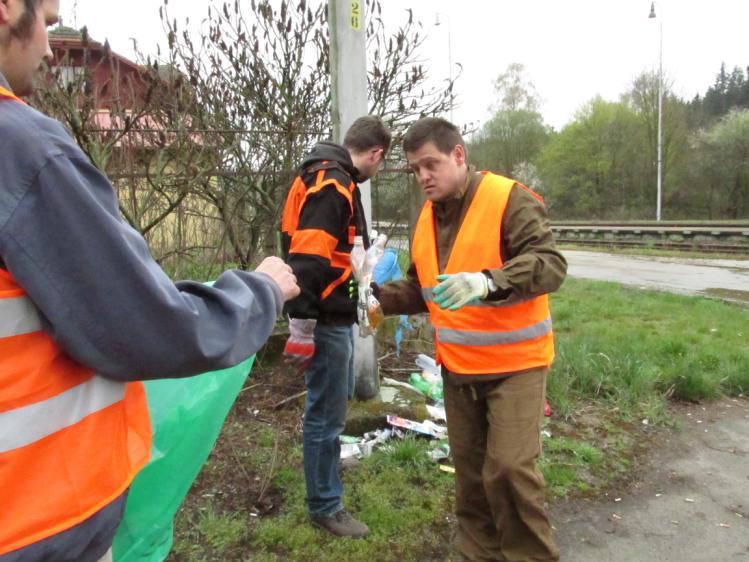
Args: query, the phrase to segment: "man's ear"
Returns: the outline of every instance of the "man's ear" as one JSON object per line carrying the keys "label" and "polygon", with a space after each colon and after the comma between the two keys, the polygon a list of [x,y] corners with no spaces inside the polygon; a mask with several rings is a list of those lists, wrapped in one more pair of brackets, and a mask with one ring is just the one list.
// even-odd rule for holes
{"label": "man's ear", "polygon": [[466,162],[466,155],[465,150],[463,146],[458,143],[453,150],[453,153],[455,157],[457,164],[461,166]]}
{"label": "man's ear", "polygon": [[10,20],[10,8],[9,4],[10,0],[0,0],[0,24],[8,24]]}

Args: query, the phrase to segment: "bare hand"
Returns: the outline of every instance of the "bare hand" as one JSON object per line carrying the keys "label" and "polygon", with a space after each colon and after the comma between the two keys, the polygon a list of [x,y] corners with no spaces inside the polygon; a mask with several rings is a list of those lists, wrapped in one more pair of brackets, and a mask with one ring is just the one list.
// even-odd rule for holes
{"label": "bare hand", "polygon": [[284,301],[290,300],[300,294],[300,290],[295,276],[292,270],[284,261],[277,257],[269,257],[264,259],[255,271],[266,274],[272,278],[280,288],[283,295]]}

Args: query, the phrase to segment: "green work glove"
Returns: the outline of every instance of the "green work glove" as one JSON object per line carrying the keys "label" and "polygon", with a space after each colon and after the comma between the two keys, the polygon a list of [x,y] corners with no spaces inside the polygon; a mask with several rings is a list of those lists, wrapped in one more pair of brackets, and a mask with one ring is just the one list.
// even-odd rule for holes
{"label": "green work glove", "polygon": [[437,276],[437,280],[441,282],[433,289],[434,302],[443,309],[457,310],[472,302],[486,297],[489,289],[487,277],[481,272],[472,273],[462,272],[455,274],[442,274]]}

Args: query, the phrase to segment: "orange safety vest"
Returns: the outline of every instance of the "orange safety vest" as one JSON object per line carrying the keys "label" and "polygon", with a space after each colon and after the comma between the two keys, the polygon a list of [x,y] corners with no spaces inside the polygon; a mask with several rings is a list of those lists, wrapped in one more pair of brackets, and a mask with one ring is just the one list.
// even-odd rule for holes
{"label": "orange safety vest", "polygon": [[[66,530],[86,520],[123,494],[137,473],[149,460],[151,445],[151,429],[143,383],[120,383],[102,377],[70,358],[42,328],[39,311],[10,273],[0,267],[0,555],[19,549]],[[3,89],[0,98],[18,99]]]}
{"label": "orange safety vest", "polygon": [[[281,232],[291,244],[285,253],[295,253],[316,255],[329,260],[331,267],[343,270],[340,276],[324,288],[320,298],[325,299],[332,294],[335,289],[349,278],[352,272],[351,268],[350,253],[330,250],[340,242],[332,239],[331,235],[320,229],[310,229],[298,230],[299,219],[304,205],[308,197],[330,185],[347,200],[352,217],[354,213],[353,191],[357,185],[352,181],[347,187],[334,178],[325,178],[326,171],[335,168],[342,169],[337,162],[324,161],[303,171],[294,181],[286,198],[281,224]],[[355,227],[350,225],[348,235],[348,244],[354,244]],[[303,180],[303,176],[313,174],[315,178],[313,185],[307,186]]]}
{"label": "orange safety vest", "polygon": [[[438,363],[443,364],[452,372],[461,375],[496,373],[509,373],[550,365],[554,357],[553,333],[547,295],[524,300],[510,300],[497,303],[482,301],[467,305],[456,311],[442,309],[432,301],[432,290],[437,283],[439,268],[432,202],[426,201],[416,225],[412,247],[412,256],[435,331],[435,344]],[[480,183],[455,240],[444,273],[474,272],[489,269],[501,268],[503,263],[500,251],[501,235],[501,224],[510,192],[516,181],[483,171],[484,176]]]}
{"label": "orange safety vest", "polygon": [[7,89],[1,86],[0,87],[0,99],[11,99],[15,101],[18,101],[25,104],[25,102],[14,94],[14,93]]}

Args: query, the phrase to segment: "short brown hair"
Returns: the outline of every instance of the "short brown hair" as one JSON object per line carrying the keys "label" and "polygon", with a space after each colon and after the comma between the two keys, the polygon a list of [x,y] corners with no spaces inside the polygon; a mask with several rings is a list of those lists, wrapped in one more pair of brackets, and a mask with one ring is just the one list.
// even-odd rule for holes
{"label": "short brown hair", "polygon": [[384,155],[389,151],[391,140],[391,133],[380,117],[373,115],[359,117],[349,128],[345,135],[343,143],[346,148],[358,152],[363,152],[375,148],[382,148]]}
{"label": "short brown hair", "polygon": [[461,145],[465,149],[465,143],[459,130],[455,125],[445,119],[436,117],[425,117],[418,120],[411,125],[405,134],[403,140],[403,148],[405,152],[413,152],[423,147],[426,143],[431,142],[436,146],[438,150],[444,154],[448,154],[453,150],[456,145]]}
{"label": "short brown hair", "polygon": [[24,11],[16,25],[12,27],[10,31],[12,36],[20,39],[24,39],[28,38],[31,32],[31,29],[36,19],[36,11],[42,0],[24,0]]}

